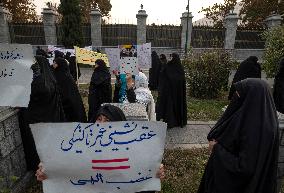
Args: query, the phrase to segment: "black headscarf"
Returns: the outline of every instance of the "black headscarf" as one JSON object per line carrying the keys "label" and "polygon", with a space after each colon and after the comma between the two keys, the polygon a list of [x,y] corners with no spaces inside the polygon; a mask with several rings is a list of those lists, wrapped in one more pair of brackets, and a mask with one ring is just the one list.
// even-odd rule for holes
{"label": "black headscarf", "polygon": [[71,53],[69,52],[68,51],[64,57],[68,62],[71,56]]}
{"label": "black headscarf", "polygon": [[149,86],[150,90],[156,90],[158,89],[159,81],[159,77],[161,69],[161,62],[158,55],[154,50],[152,53],[152,66],[149,71]]}
{"label": "black headscarf", "polygon": [[54,70],[55,77],[59,86],[60,90],[60,93],[63,105],[65,115],[68,122],[86,122],[87,118],[86,117],[84,106],[77,86],[73,78],[70,73],[69,67],[66,60],[62,58],[57,58],[53,61],[59,66]]}
{"label": "black headscarf", "polygon": [[274,85],[274,90],[273,95],[277,111],[278,111],[284,114],[284,58],[282,58],[279,65],[279,69],[277,75],[275,76]]}
{"label": "black headscarf", "polygon": [[102,103],[111,103],[112,101],[112,94],[111,79],[111,75],[104,61],[100,59],[99,59],[94,62],[98,65],[94,70],[91,80],[89,88],[89,95],[88,99],[89,105],[89,110],[88,117],[89,121],[94,119]]}
{"label": "black headscarf", "polygon": [[162,54],[160,56],[160,60],[163,65],[167,64],[167,60],[166,55]]}
{"label": "black headscarf", "polygon": [[32,82],[31,86],[31,90],[30,101],[27,109],[22,109],[19,113],[19,127],[20,127],[23,144],[27,166],[27,169],[36,171],[37,168],[40,161],[37,153],[35,145],[34,140],[29,124],[39,123],[43,123],[64,122],[65,118],[63,109],[60,97],[59,90],[56,84],[56,81],[53,75],[48,61],[45,57],[41,56],[35,56],[37,63],[33,67],[36,74]]}
{"label": "black headscarf", "polygon": [[36,55],[41,56],[45,56],[43,57],[48,58],[48,54],[42,49],[38,46],[36,51]]}
{"label": "black headscarf", "polygon": [[157,114],[157,120],[163,119],[167,123],[169,128],[176,127],[184,127],[187,123],[187,113],[186,90],[186,82],[184,69],[182,65],[178,54],[174,53],[172,55],[172,59],[165,67],[161,72],[160,77],[160,81],[158,92],[158,96],[156,112]]}
{"label": "black headscarf", "polygon": [[64,58],[64,53],[58,50],[56,50],[54,51],[55,57],[54,56],[55,60],[57,58]]}
{"label": "black headscarf", "polygon": [[[259,63],[258,62],[258,58],[255,56],[251,56],[242,62],[237,70],[232,82],[232,84],[233,84],[239,81],[243,80],[247,78],[261,78],[261,67]],[[232,86],[229,93],[228,99],[231,100],[232,97],[235,91]]]}
{"label": "black headscarf", "polygon": [[112,122],[122,121],[126,121],[126,118],[122,110],[118,107],[117,107],[109,104],[105,104],[107,105],[102,106],[98,111],[97,115],[94,120],[91,121],[95,122],[100,115],[104,115],[105,116]]}
{"label": "black headscarf", "polygon": [[212,129],[208,136],[208,140],[216,140],[217,142],[212,151],[203,176],[198,193],[276,193],[276,185],[279,137],[278,130],[278,123],[275,106],[268,85],[263,81],[259,79],[246,79],[235,84],[234,86],[240,97],[235,93],[230,104],[222,117]]}

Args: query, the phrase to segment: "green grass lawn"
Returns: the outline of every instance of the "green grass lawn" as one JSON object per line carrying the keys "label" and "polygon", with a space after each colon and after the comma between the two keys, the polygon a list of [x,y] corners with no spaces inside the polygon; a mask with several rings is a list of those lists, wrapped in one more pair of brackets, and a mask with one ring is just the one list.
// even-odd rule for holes
{"label": "green grass lawn", "polygon": [[187,101],[188,116],[188,120],[191,121],[215,121],[219,119],[223,112],[222,109],[224,106],[228,105],[228,101],[223,99],[209,100],[201,99],[189,98]]}

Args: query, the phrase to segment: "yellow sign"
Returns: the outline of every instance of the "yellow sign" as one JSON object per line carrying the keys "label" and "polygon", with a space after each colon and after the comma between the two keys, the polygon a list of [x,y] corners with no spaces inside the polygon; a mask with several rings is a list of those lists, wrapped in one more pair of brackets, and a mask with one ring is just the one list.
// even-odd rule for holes
{"label": "yellow sign", "polygon": [[95,65],[95,61],[98,59],[101,59],[105,61],[107,67],[109,67],[109,63],[107,55],[92,51],[82,48],[81,48],[74,46],[75,52],[77,63],[92,65]]}

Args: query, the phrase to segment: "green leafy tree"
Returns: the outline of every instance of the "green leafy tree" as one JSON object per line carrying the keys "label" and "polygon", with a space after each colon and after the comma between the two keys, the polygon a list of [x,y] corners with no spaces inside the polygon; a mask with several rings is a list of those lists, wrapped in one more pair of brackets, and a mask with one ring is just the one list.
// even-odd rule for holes
{"label": "green leafy tree", "polygon": [[[281,13],[279,14],[284,14],[284,1],[274,0],[241,0],[239,4],[243,6],[242,7],[240,11],[240,15],[242,19],[242,25],[246,26],[247,27],[261,27],[263,26],[263,22],[271,13],[276,12]],[[217,25],[222,25],[222,22],[226,14],[227,14],[234,8],[237,3],[237,0],[225,0],[224,3],[218,4],[217,3],[212,6],[206,8],[202,8],[201,12],[205,12],[206,17],[213,20],[213,22]]]}
{"label": "green leafy tree", "polygon": [[90,22],[90,16],[91,8],[96,7],[99,9],[103,17],[104,16],[108,16],[110,11],[111,11],[112,6],[110,2],[110,0],[81,0],[80,3],[80,5],[83,17],[83,22],[86,23]]}
{"label": "green leafy tree", "polygon": [[2,6],[7,9],[8,9],[12,16],[12,21],[15,22],[19,23],[28,22],[37,22],[38,20],[35,9],[35,4],[34,6],[33,0],[1,0],[0,2],[0,6]]}
{"label": "green leafy tree", "polygon": [[222,91],[227,89],[229,73],[230,73],[230,69],[234,67],[235,63],[231,58],[230,54],[222,50],[211,50],[197,55],[191,52],[189,54],[187,58],[183,61],[185,67],[188,86],[188,91],[189,95],[196,98],[205,99],[212,99],[217,98]]}
{"label": "green leafy tree", "polygon": [[62,24],[63,34],[61,38],[62,38],[63,45],[67,48],[73,48],[73,46],[82,46],[82,27],[81,29],[82,17],[81,10],[79,4],[79,0],[60,0],[60,4],[58,10],[59,12],[62,16]]}
{"label": "green leafy tree", "polygon": [[265,32],[264,35],[266,42],[264,58],[263,68],[266,73],[269,77],[274,77],[276,74],[278,69],[278,65],[280,61],[280,58],[284,56],[284,26],[279,26]]}

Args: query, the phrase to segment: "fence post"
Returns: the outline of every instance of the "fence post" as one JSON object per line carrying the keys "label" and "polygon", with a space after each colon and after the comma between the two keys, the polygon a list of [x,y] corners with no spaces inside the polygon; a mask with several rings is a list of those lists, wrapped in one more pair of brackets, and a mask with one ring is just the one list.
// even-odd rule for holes
{"label": "fence post", "polygon": [[58,13],[52,9],[50,8],[44,8],[42,13],[43,17],[43,23],[44,27],[45,39],[46,45],[57,45],[57,38],[56,27],[56,23],[58,15]]}
{"label": "fence post", "polygon": [[271,28],[276,27],[281,25],[282,18],[281,15],[277,14],[273,14],[269,16],[268,16],[266,20],[265,18],[265,22],[268,28]]}
{"label": "fence post", "polygon": [[[181,48],[185,50],[186,38],[188,38],[187,44],[187,48],[190,48],[191,42],[192,33],[193,25],[192,21],[193,17],[192,13],[190,11],[188,16],[188,12],[184,12],[182,15],[181,20],[182,29],[181,40]],[[187,29],[187,25],[188,27],[188,32]]]}
{"label": "fence post", "polygon": [[142,9],[138,11],[138,14],[136,14],[137,22],[137,45],[140,45],[146,43],[147,39],[146,41],[146,33],[147,33],[146,29],[147,25],[146,27],[146,21],[148,16],[145,10]]}
{"label": "fence post", "polygon": [[10,43],[10,38],[9,27],[8,23],[10,18],[11,18],[11,16],[10,12],[6,9],[0,6],[0,43]]}
{"label": "fence post", "polygon": [[233,50],[234,48],[236,36],[238,20],[239,20],[239,16],[235,13],[228,13],[230,14],[226,15],[224,24],[226,29],[225,36],[224,48],[228,50]]}
{"label": "fence post", "polygon": [[98,9],[97,8],[93,8],[95,9],[92,9],[90,14],[91,28],[91,32],[92,46],[95,47],[101,47],[102,45],[102,35],[101,31],[102,21],[102,16]]}

